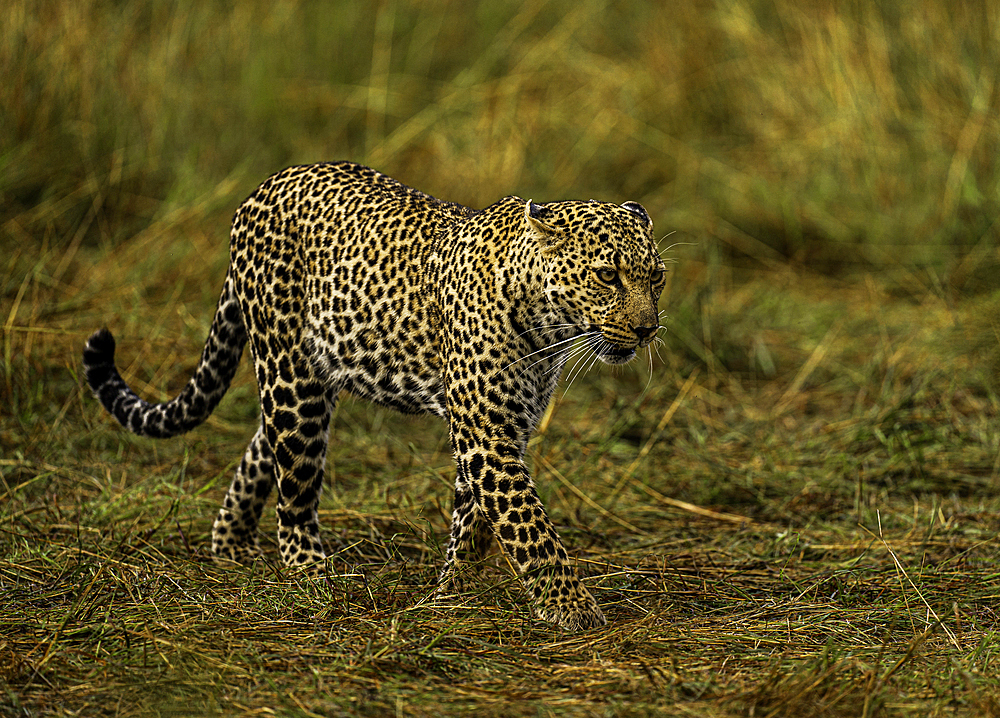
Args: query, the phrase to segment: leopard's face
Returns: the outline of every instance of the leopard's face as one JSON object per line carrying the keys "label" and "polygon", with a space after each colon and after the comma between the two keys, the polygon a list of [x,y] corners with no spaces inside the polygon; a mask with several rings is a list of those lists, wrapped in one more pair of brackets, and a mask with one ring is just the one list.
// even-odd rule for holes
{"label": "leopard's face", "polygon": [[610,364],[623,364],[634,358],[637,351],[651,344],[659,327],[658,300],[666,282],[665,266],[657,251],[652,231],[652,223],[644,208],[633,202],[618,205],[593,202],[555,203],[543,206],[535,205],[535,222],[543,222],[554,239],[542,255],[546,261],[545,290],[546,301],[554,315],[575,326],[601,361]]}

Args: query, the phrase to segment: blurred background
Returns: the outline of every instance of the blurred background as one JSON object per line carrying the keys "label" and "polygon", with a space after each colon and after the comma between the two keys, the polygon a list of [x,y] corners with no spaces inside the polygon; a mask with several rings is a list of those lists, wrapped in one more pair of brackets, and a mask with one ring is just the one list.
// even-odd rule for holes
{"label": "blurred background", "polygon": [[341,157],[365,163],[437,195],[480,207],[510,192],[547,198],[630,198],[646,203],[662,229],[678,230],[678,238],[723,246],[727,256],[761,262],[792,261],[822,272],[851,266],[934,265],[959,288],[967,287],[971,266],[958,278],[946,260],[995,245],[1000,189],[997,160],[1000,11],[990,2],[849,3],[742,0],[673,3],[579,2],[210,2],[13,2],[3,11],[0,139],[3,241],[63,247],[119,244],[173,212],[228,210],[265,177],[283,166]]}

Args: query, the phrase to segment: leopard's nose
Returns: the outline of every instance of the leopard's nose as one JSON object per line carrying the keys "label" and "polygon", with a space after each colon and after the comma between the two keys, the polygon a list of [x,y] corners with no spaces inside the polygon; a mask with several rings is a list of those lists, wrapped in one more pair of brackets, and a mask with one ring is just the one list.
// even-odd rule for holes
{"label": "leopard's nose", "polygon": [[659,328],[659,325],[655,325],[651,326],[644,326],[634,327],[632,330],[637,337],[641,340],[647,339],[656,333]]}

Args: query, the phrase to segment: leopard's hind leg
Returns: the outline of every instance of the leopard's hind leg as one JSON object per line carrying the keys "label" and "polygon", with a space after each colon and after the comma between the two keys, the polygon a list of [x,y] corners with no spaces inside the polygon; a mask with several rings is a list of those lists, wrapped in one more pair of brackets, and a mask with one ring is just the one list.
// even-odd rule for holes
{"label": "leopard's hind leg", "polygon": [[262,555],[258,539],[258,525],[261,514],[274,482],[274,458],[264,434],[262,423],[250,443],[236,473],[223,504],[213,524],[212,537],[212,551],[217,560],[249,564]]}
{"label": "leopard's hind leg", "polygon": [[340,387],[330,385],[327,376],[315,367],[300,347],[290,347],[285,355],[272,360],[270,356],[255,351],[264,436],[273,453],[275,484],[277,488],[277,524],[279,548],[283,563],[288,567],[322,563],[326,559],[319,534],[318,507],[322,490],[330,424]]}
{"label": "leopard's hind leg", "polygon": [[471,486],[460,470],[456,478],[456,486],[450,538],[447,547],[445,565],[439,577],[439,593],[462,590],[462,570],[464,566],[481,561],[487,554],[494,541],[490,525],[479,509]]}

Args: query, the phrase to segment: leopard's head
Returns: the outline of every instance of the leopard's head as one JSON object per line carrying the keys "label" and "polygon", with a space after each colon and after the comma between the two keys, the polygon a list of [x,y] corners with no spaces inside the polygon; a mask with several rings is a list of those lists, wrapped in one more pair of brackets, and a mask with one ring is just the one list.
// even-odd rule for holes
{"label": "leopard's head", "polygon": [[597,202],[559,202],[541,205],[528,201],[523,207],[528,230],[539,244],[543,266],[545,301],[551,316],[577,328],[595,354],[606,364],[623,364],[634,358],[637,350],[648,346],[654,339],[659,326],[658,300],[666,282],[665,268],[653,237],[652,221],[644,208],[634,201],[619,205]]}

